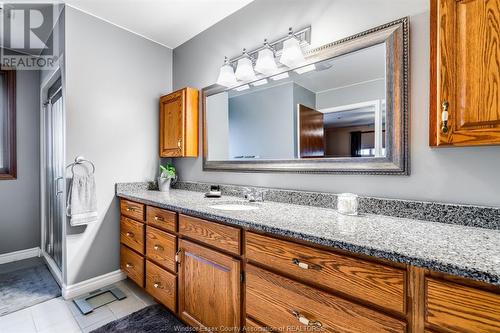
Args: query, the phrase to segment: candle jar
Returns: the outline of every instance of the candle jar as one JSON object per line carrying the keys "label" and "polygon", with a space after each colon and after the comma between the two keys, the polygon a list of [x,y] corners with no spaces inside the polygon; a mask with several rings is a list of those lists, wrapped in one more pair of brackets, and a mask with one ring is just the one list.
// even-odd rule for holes
{"label": "candle jar", "polygon": [[337,209],[339,213],[346,215],[358,215],[358,197],[356,194],[348,193],[343,193],[338,195],[337,204]]}

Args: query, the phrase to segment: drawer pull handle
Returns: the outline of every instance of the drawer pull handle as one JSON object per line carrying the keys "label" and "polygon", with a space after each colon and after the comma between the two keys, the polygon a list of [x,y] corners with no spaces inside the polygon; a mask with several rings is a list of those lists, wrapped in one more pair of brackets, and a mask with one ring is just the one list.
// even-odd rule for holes
{"label": "drawer pull handle", "polygon": [[164,218],[162,217],[156,216],[155,215],[154,220],[159,221],[164,221]]}
{"label": "drawer pull handle", "polygon": [[135,210],[135,208],[128,206],[126,207],[126,211],[130,212],[128,211],[130,211],[134,212]]}
{"label": "drawer pull handle", "polygon": [[304,316],[299,312],[295,310],[293,310],[292,313],[297,320],[302,324],[307,326],[316,327],[322,327],[322,323],[319,321],[315,320],[311,320]]}
{"label": "drawer pull handle", "polygon": [[159,251],[163,251],[164,248],[160,245],[154,245],[154,250]]}
{"label": "drawer pull handle", "polygon": [[134,266],[134,265],[130,263],[126,263],[125,267],[126,265],[126,268],[133,268]]}
{"label": "drawer pull handle", "polygon": [[160,282],[155,282],[153,285],[154,288],[159,289],[163,289]]}
{"label": "drawer pull handle", "polygon": [[130,238],[134,237],[134,234],[131,232],[127,232],[126,235],[128,237],[132,237]]}
{"label": "drawer pull handle", "polygon": [[298,260],[300,259],[295,258],[293,260],[292,258],[292,263],[302,269],[306,269],[320,270],[321,268],[321,266],[313,264],[311,264]]}

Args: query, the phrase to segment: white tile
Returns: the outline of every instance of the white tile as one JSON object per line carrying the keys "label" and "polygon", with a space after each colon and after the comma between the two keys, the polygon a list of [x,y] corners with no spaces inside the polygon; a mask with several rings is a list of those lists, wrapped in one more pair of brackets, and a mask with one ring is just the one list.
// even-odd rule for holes
{"label": "white tile", "polygon": [[31,310],[28,308],[0,317],[0,333],[36,333],[36,328],[32,319]]}
{"label": "white tile", "polygon": [[81,333],[82,331],[75,320],[72,318],[68,318],[67,320],[50,326],[42,330],[37,331],[37,333]]}
{"label": "white tile", "polygon": [[125,316],[141,309],[147,305],[137,297],[133,295],[129,295],[127,298],[120,301],[117,301],[110,303],[107,305],[116,317],[117,319]]}
{"label": "white tile", "polygon": [[32,307],[31,308],[31,313],[37,330],[40,331],[58,324],[66,322],[70,319],[73,320],[73,316],[71,312],[62,298],[57,298],[46,302],[38,304]]}
{"label": "white tile", "polygon": [[91,332],[92,331],[102,326],[103,326],[112,321],[116,319],[113,317],[112,317],[100,321],[83,329],[82,331],[85,333]]}
{"label": "white tile", "polygon": [[112,311],[106,306],[103,306],[96,309],[92,312],[86,315],[81,314],[81,313],[75,316],[75,318],[81,328],[85,328],[103,320],[108,319],[114,320],[116,318],[115,317]]}

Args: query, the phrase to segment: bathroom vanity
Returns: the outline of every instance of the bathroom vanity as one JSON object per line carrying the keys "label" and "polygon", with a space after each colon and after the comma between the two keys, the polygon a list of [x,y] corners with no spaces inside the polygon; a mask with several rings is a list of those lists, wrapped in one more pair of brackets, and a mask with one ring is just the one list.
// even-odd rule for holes
{"label": "bathroom vanity", "polygon": [[[500,332],[500,267],[495,256],[499,254],[500,232],[494,230],[376,215],[344,216],[331,209],[274,202],[249,203],[237,197],[226,196],[221,199],[207,199],[199,192],[172,189],[170,194],[138,188],[120,187],[116,194],[121,198],[121,269],[135,282],[189,325],[210,330],[236,330],[242,327],[252,330],[321,330],[336,332]],[[220,204],[256,207],[250,210],[221,210]]]}

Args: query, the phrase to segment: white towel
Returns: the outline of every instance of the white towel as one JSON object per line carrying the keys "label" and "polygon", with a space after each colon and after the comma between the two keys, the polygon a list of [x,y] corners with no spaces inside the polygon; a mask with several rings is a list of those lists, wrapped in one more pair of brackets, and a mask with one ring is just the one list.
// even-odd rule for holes
{"label": "white towel", "polygon": [[69,192],[67,200],[67,214],[70,219],[71,226],[85,225],[97,221],[98,218],[95,181],[93,173],[82,175],[74,174],[69,186]]}

